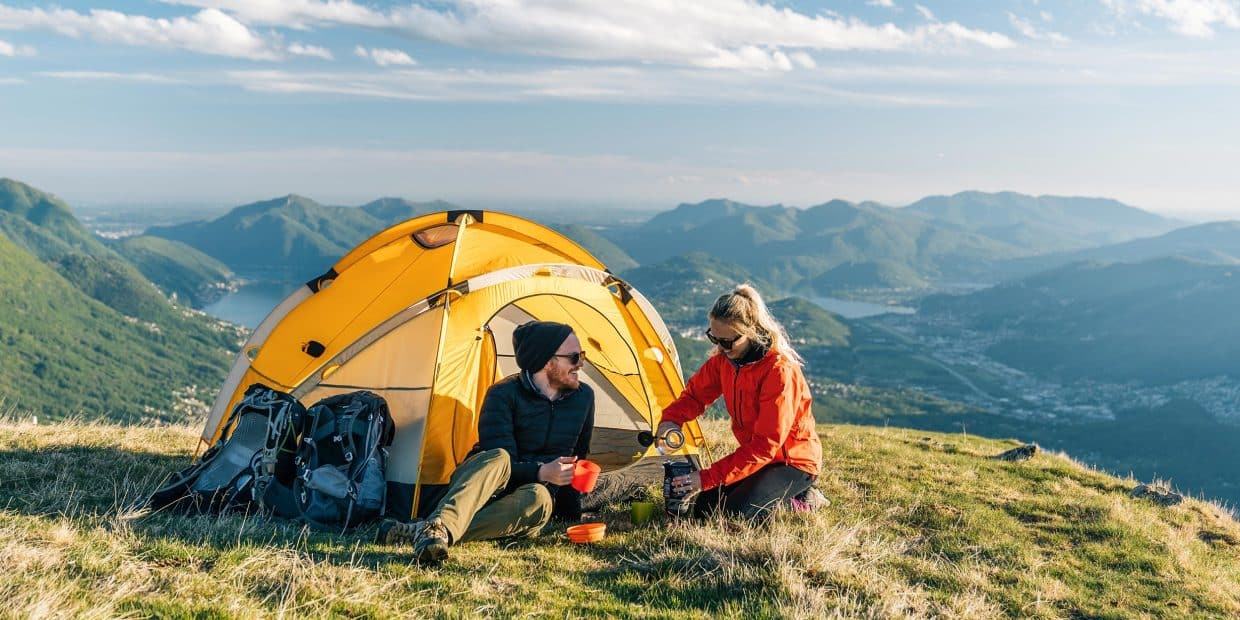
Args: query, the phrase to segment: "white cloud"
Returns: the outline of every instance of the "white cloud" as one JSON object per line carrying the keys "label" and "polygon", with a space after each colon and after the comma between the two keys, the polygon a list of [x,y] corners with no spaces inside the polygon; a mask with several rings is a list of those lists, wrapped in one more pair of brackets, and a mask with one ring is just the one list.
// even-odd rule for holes
{"label": "white cloud", "polygon": [[1050,41],[1054,43],[1067,43],[1070,39],[1060,33],[1040,30],[1029,21],[1021,18],[1010,12],[1008,14],[1009,21],[1015,30],[1024,37],[1035,40],[1043,40]]}
{"label": "white cloud", "polygon": [[416,61],[403,51],[390,49],[370,48],[369,49],[359,45],[355,47],[354,54],[360,57],[371,60],[376,64],[382,67],[391,66],[411,66],[416,64]]}
{"label": "white cloud", "polygon": [[383,12],[343,0],[164,0],[169,2],[224,10],[246,23],[294,27],[345,25],[367,27],[462,48],[581,60],[620,61],[731,69],[786,71],[800,64],[791,54],[810,51],[895,50],[973,44],[994,48],[1011,47],[1011,40],[1001,34],[968,28],[955,22],[905,30],[890,23],[871,25],[856,19],[822,14],[810,16],[789,8],[752,0],[631,0],[623,2],[524,0],[450,0],[406,4]]}
{"label": "white cloud", "polygon": [[0,4],[0,30],[30,30],[47,31],[74,38],[88,37],[98,41],[148,47],[183,49],[200,53],[261,60],[274,60],[282,56],[272,42],[257,34],[233,17],[219,10],[205,9],[193,15],[170,18],[154,18],[94,8],[87,14],[60,8],[45,9],[39,8],[22,9]]}
{"label": "white cloud", "polygon": [[27,83],[24,79],[18,78],[0,77],[0,86],[9,86],[26,84]]}
{"label": "white cloud", "polygon": [[1234,29],[1240,28],[1240,8],[1235,0],[1102,0],[1104,5],[1117,15],[1123,18],[1130,10],[1137,13],[1170,21],[1172,31],[1189,36],[1201,38],[1213,37],[1216,27],[1224,27]]}
{"label": "white cloud", "polygon": [[895,8],[894,0],[866,0],[866,5],[887,8]]}
{"label": "white cloud", "polygon": [[333,60],[334,56],[330,51],[323,47],[294,43],[287,46],[286,51],[290,54],[296,56],[301,56],[318,58],[326,60]]}
{"label": "white cloud", "polygon": [[915,9],[921,14],[924,19],[933,21],[937,19],[936,18],[933,12],[928,8],[920,4],[916,4]]}
{"label": "white cloud", "polygon": [[92,71],[50,71],[37,74],[42,76],[66,80],[107,81],[136,82],[148,83],[177,84],[187,83],[185,81],[167,76],[143,72],[131,73]]}
{"label": "white cloud", "polygon": [[349,0],[160,0],[164,3],[223,10],[235,15],[247,23],[303,29],[320,24],[339,24],[380,28],[389,25],[388,20],[384,15],[367,7],[355,4]]}
{"label": "white cloud", "polygon": [[23,45],[15,45],[0,39],[0,56],[8,57],[23,56],[32,56],[37,53],[34,47]]}
{"label": "white cloud", "polygon": [[1189,36],[1202,37],[1211,37],[1214,33],[1213,26],[1217,25],[1232,28],[1240,28],[1240,13],[1235,2],[1227,0],[1140,0],[1137,7],[1141,12],[1171,21],[1173,30]]}

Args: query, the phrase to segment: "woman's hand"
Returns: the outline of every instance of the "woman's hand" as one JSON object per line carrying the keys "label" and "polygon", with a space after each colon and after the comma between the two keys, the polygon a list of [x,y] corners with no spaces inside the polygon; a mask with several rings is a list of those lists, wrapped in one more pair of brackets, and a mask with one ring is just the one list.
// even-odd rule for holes
{"label": "woman's hand", "polygon": [[681,446],[673,448],[668,445],[666,441],[668,431],[674,431],[678,433],[682,433],[681,426],[673,422],[667,421],[663,421],[658,426],[655,433],[656,449],[664,453],[676,450]]}
{"label": "woman's hand", "polygon": [[701,474],[698,470],[685,475],[672,478],[672,490],[677,493],[686,497],[702,490]]}
{"label": "woman's hand", "polygon": [[554,485],[561,486],[570,484],[573,478],[575,463],[578,457],[572,456],[559,458],[541,465],[538,471],[538,478],[540,482],[546,482]]}

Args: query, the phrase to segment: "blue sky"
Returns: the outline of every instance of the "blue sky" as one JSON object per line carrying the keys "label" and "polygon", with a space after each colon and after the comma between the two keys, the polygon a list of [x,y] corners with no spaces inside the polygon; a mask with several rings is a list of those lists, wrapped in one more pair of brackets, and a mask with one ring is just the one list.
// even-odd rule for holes
{"label": "blue sky", "polygon": [[359,203],[385,194],[495,208],[543,203],[591,208],[663,208],[713,197],[808,206],[836,198],[902,205],[921,197],[971,189],[1112,197],[1155,211],[1192,219],[1240,217],[1240,0],[902,1],[803,2],[736,0],[451,0],[385,3],[342,0],[192,0],[38,3],[0,0],[0,175],[24,180],[76,203],[240,203],[296,192],[328,203]]}

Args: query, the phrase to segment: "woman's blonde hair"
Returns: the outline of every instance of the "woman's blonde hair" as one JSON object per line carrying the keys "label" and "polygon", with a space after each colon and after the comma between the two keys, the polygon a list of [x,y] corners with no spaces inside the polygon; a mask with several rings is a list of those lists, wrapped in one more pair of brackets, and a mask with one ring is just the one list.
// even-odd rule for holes
{"label": "woman's blonde hair", "polygon": [[728,324],[741,335],[750,338],[753,342],[762,344],[781,353],[798,364],[803,365],[804,360],[793,348],[783,327],[771,314],[757,290],[747,283],[736,286],[731,292],[719,296],[708,313],[708,317]]}

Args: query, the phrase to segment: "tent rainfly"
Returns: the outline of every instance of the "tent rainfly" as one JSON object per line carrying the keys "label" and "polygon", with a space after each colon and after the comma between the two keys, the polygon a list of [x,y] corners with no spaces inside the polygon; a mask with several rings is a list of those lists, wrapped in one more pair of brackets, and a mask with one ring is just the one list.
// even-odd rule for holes
{"label": "tent rainfly", "polygon": [[[588,355],[581,377],[596,393],[596,414],[590,458],[604,467],[604,478],[637,471],[652,473],[663,459],[637,442],[638,433],[656,426],[661,412],[684,388],[676,348],[663,321],[647,300],[627,283],[611,274],[597,259],[561,234],[522,218],[490,211],[447,211],[418,217],[391,227],[362,243],[326,272],[292,293],[265,318],[242,348],[214,404],[201,437],[204,446],[220,441],[224,419],[252,382],[291,393],[306,405],[336,394],[360,390],[372,391],[387,399],[397,429],[388,464],[388,515],[402,517],[419,515],[419,498],[434,497],[477,440],[477,414],[488,386],[517,370],[512,348],[512,330],[528,320],[551,320],[572,325]],[[681,453],[696,461],[703,439],[696,424],[686,427],[686,444]]]}

